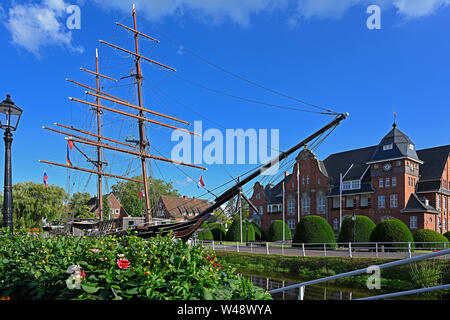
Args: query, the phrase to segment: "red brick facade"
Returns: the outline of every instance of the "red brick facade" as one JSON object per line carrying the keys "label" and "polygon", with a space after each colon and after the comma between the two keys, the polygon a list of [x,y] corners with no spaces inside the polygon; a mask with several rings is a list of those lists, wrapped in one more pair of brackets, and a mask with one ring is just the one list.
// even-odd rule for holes
{"label": "red brick facade", "polygon": [[[272,220],[283,220],[283,207],[285,220],[293,231],[298,222],[299,212],[301,217],[310,214],[319,215],[326,219],[337,235],[341,219],[339,200],[340,196],[339,187],[340,174],[344,175],[348,168],[348,174],[343,180],[342,203],[342,220],[350,214],[365,215],[377,223],[388,218],[398,218],[406,224],[412,232],[419,229],[430,229],[443,233],[449,231],[450,220],[450,146],[445,146],[415,151],[415,147],[408,137],[398,130],[394,124],[394,129],[383,139],[380,145],[331,155],[323,161],[319,161],[311,150],[305,149],[300,152],[291,173],[285,173],[284,179],[276,185],[262,186],[259,182],[255,183],[251,201],[261,211],[257,214],[251,210],[251,215],[257,215],[263,229],[267,231]],[[395,141],[386,145],[387,141]],[[283,195],[283,183],[285,188]]]}

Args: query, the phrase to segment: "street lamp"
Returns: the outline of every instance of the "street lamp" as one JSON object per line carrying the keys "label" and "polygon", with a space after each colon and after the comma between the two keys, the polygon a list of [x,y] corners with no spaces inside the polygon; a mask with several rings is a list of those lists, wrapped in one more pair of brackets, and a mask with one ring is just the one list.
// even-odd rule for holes
{"label": "street lamp", "polygon": [[0,103],[0,128],[5,130],[4,138],[5,144],[5,165],[4,188],[3,220],[4,227],[9,227],[11,232],[13,232],[13,217],[12,180],[11,152],[12,136],[12,131],[16,131],[22,113],[22,109],[15,105],[13,101],[11,100],[10,95],[6,95],[6,99]]}
{"label": "street lamp", "polygon": [[353,234],[353,241],[355,244],[356,240],[356,216],[354,212],[352,216],[353,226],[352,230]]}

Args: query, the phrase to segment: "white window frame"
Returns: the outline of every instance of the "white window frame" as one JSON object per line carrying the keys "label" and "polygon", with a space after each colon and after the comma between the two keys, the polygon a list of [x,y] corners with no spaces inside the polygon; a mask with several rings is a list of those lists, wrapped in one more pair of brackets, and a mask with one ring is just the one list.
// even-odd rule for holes
{"label": "white window frame", "polygon": [[398,208],[398,194],[391,194],[390,197],[390,208]]}
{"label": "white window frame", "polygon": [[410,216],[410,229],[417,229],[418,227],[418,221],[417,216]]}
{"label": "white window frame", "polygon": [[302,212],[303,214],[310,213],[310,198],[308,197],[303,197],[302,200]]}
{"label": "white window frame", "polygon": [[334,218],[333,221],[333,227],[334,231],[338,231],[339,229],[339,220],[338,218]]}
{"label": "white window frame", "polygon": [[324,196],[320,196],[322,197],[317,198],[317,211],[320,213],[324,213],[326,210],[326,197]]}
{"label": "white window frame", "polygon": [[289,200],[288,201],[288,209],[287,211],[288,215],[294,215],[295,213],[296,203],[295,199],[291,199]]}
{"label": "white window frame", "polygon": [[392,182],[391,180],[392,184],[391,182],[392,187],[396,187],[397,185],[397,177],[392,177]]}
{"label": "white window frame", "polygon": [[393,148],[393,144],[391,143],[392,144],[384,145],[383,146],[383,151],[392,150]]}
{"label": "white window frame", "polygon": [[386,208],[386,196],[384,195],[379,195],[378,198],[378,208]]}

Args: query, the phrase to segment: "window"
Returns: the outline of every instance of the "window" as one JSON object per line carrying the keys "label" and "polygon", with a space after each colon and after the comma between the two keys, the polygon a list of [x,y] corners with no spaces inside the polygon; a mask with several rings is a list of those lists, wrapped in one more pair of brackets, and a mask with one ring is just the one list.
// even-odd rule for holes
{"label": "window", "polygon": [[385,185],[385,187],[390,187],[390,178],[386,178]]}
{"label": "window", "polygon": [[310,178],[308,174],[306,177],[306,182],[308,186],[309,184],[309,182]]}
{"label": "window", "polygon": [[305,185],[305,178],[303,174],[302,177],[302,185]]}
{"label": "window", "polygon": [[349,196],[347,197],[346,206],[347,208],[351,208],[355,207],[355,204],[356,200],[354,196]]}
{"label": "window", "polygon": [[446,219],[443,219],[443,231],[446,231]]}
{"label": "window", "polygon": [[295,200],[291,199],[292,200],[288,200],[288,215],[294,215],[295,213]]}
{"label": "window", "polygon": [[338,231],[339,227],[339,222],[338,218],[334,218],[333,221],[333,229],[336,231]]}
{"label": "window", "polygon": [[291,220],[293,219],[287,221],[288,227],[292,230],[296,229],[295,228],[295,220]]}
{"label": "window", "polygon": [[333,200],[333,208],[339,208],[340,206],[340,198],[338,197],[334,197]]}
{"label": "window", "polygon": [[322,183],[321,182],[320,176],[318,179],[318,184]]}
{"label": "window", "polygon": [[437,209],[440,210],[441,208],[441,200],[440,202],[441,198],[440,200],[440,195],[437,195],[436,197]]}
{"label": "window", "polygon": [[261,204],[259,207],[259,214],[262,215],[263,215],[263,207]]}
{"label": "window", "polygon": [[397,178],[396,177],[392,177],[392,185],[393,187],[397,186]]}
{"label": "window", "polygon": [[409,148],[410,150],[414,150],[414,145],[413,144],[409,144]]}
{"label": "window", "polygon": [[361,196],[361,200],[360,205],[362,207],[368,207],[369,205],[370,196]]}
{"label": "window", "polygon": [[379,188],[383,188],[383,182],[384,182],[382,178],[380,178],[379,181]]}
{"label": "window", "polygon": [[343,184],[343,190],[350,190],[351,188],[351,181],[344,181]]}
{"label": "window", "polygon": [[417,216],[410,216],[410,229],[417,229],[418,227],[417,220]]}
{"label": "window", "polygon": [[393,208],[397,208],[398,206],[398,196],[397,194],[394,194],[390,195],[390,207]]}
{"label": "window", "polygon": [[260,200],[260,193],[257,193],[256,196],[256,200]]}
{"label": "window", "polygon": [[383,151],[390,150],[394,149],[393,148],[393,144],[387,144],[389,145],[384,145],[383,147]]}
{"label": "window", "polygon": [[355,180],[353,181],[352,182],[352,187],[350,187],[354,190],[362,188],[361,187],[361,185],[360,180]]}
{"label": "window", "polygon": [[310,212],[310,199],[309,197],[305,197],[303,198],[302,199],[302,213],[305,214]]}
{"label": "window", "polygon": [[317,199],[317,211],[320,213],[324,213],[326,209],[326,197],[322,196]]}
{"label": "window", "polygon": [[342,187],[343,190],[356,190],[361,188],[361,184],[360,180],[354,180],[350,181],[344,181]]}
{"label": "window", "polygon": [[385,208],[386,206],[386,196],[382,195],[380,196],[378,196],[378,208]]}
{"label": "window", "polygon": [[401,166],[401,161],[396,161],[395,164],[397,166]]}

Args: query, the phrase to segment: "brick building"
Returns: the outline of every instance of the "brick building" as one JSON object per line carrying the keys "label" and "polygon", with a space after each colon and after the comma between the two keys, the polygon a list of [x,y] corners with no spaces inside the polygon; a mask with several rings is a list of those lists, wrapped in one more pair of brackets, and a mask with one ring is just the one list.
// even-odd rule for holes
{"label": "brick building", "polygon": [[[128,217],[129,216],[125,209],[123,208],[118,200],[114,195],[113,193],[109,193],[107,196],[108,203],[110,212],[104,212],[104,219],[115,219],[119,218]],[[91,212],[95,213],[97,218],[99,218],[98,213],[98,200],[96,196],[90,199],[87,204]]]}
{"label": "brick building", "polygon": [[[305,148],[298,154],[292,173],[285,173],[284,178],[276,185],[263,186],[259,182],[255,183],[251,200],[260,212],[251,212],[267,231],[272,220],[282,220],[284,207],[285,220],[292,231],[301,217],[311,214],[322,216],[329,222],[335,232],[339,232],[341,218],[354,214],[367,216],[376,223],[391,217],[400,219],[413,231],[420,229],[430,229],[443,233],[449,231],[450,217],[450,145],[420,150],[416,150],[415,144],[394,124],[392,130],[375,146],[332,154],[322,161],[317,159],[314,153]],[[341,174],[344,176],[342,186],[342,216],[340,206],[341,194],[339,184]],[[285,189],[283,202],[283,183]]]}
{"label": "brick building", "polygon": [[210,204],[208,200],[201,199],[195,198],[188,198],[187,196],[181,197],[161,195],[156,205],[153,216],[154,218],[174,219],[180,221],[188,220],[196,216],[199,212],[204,210],[209,207]]}

